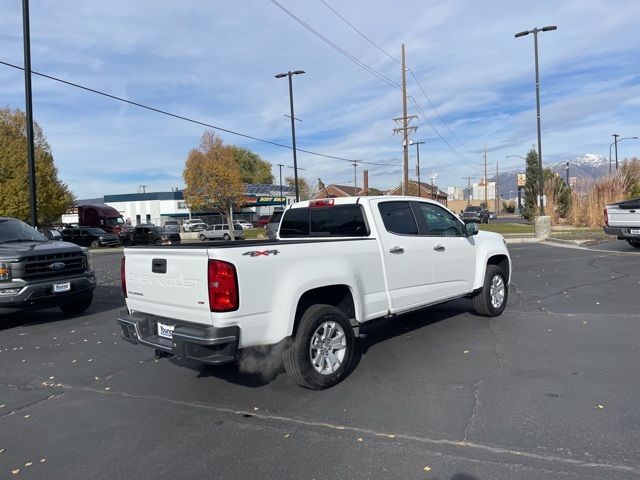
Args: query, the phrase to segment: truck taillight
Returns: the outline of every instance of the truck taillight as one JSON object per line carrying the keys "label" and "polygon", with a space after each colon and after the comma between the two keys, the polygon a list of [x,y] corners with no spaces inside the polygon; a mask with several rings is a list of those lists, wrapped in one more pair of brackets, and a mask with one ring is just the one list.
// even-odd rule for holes
{"label": "truck taillight", "polygon": [[125,258],[124,256],[121,260],[120,272],[122,292],[124,297],[127,298],[126,276],[125,262]]}
{"label": "truck taillight", "polygon": [[311,200],[309,203],[309,207],[313,208],[314,207],[324,207],[333,206],[334,204],[334,199],[332,198],[327,198],[323,199]]}
{"label": "truck taillight", "polygon": [[208,287],[210,311],[215,312],[223,312],[237,310],[239,301],[237,277],[235,268],[232,264],[218,260],[209,260],[208,265]]}
{"label": "truck taillight", "polygon": [[607,208],[604,208],[604,222],[605,226],[609,226],[608,219],[608,215]]}

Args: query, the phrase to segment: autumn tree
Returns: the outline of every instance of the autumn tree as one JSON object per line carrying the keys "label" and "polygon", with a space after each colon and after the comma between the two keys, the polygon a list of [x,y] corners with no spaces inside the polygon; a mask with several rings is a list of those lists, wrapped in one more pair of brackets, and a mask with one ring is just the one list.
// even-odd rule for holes
{"label": "autumn tree", "polygon": [[184,199],[191,209],[202,210],[216,210],[226,217],[231,239],[235,239],[232,217],[232,209],[241,203],[244,192],[244,186],[239,168],[234,155],[234,147],[225,145],[219,137],[212,131],[205,131],[198,147],[190,151],[184,167],[183,176],[185,182]]}
{"label": "autumn tree", "polygon": [[[298,186],[299,198],[302,202],[302,200],[309,200],[313,194],[313,193],[308,181],[302,177],[298,177]],[[285,177],[285,184],[291,187],[295,187],[295,177]]]}
{"label": "autumn tree", "polygon": [[[26,220],[30,217],[30,200],[27,153],[26,122],[26,114],[18,109],[14,110],[0,107],[0,181],[2,186],[0,190],[0,215]],[[40,126],[34,121],[35,168],[38,224],[48,224],[59,220],[62,214],[74,204],[75,199],[68,186],[58,178],[58,171],[55,165],[51,149]]]}
{"label": "autumn tree", "polygon": [[272,167],[270,163],[264,160],[257,154],[247,149],[235,146],[229,146],[240,171],[241,178],[244,183],[253,184],[272,184],[274,180],[271,170]]}

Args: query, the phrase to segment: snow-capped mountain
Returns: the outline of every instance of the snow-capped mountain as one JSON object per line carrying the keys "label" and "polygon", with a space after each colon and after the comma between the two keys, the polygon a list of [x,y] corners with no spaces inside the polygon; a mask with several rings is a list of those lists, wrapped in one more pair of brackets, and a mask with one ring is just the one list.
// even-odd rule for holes
{"label": "snow-capped mountain", "polygon": [[[569,176],[581,179],[596,179],[607,175],[609,171],[609,159],[601,155],[587,153],[580,155],[569,161]],[[498,186],[500,194],[503,198],[509,198],[511,190],[514,196],[517,194],[516,174],[525,172],[524,160],[521,168],[501,173],[498,178]],[[567,161],[543,166],[548,168],[565,178],[566,175]],[[488,180],[495,181],[495,176]]]}

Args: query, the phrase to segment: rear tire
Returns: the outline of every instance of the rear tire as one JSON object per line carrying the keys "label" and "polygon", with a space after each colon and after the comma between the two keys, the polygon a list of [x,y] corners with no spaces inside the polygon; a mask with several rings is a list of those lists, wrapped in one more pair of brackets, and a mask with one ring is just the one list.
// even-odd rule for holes
{"label": "rear tire", "polygon": [[161,239],[157,239],[154,241],[154,245],[159,246],[163,245],[162,244],[162,240]]}
{"label": "rear tire", "polygon": [[205,240],[206,242],[206,237],[202,234],[199,235],[199,240],[204,242]]}
{"label": "rear tire", "polygon": [[629,245],[636,248],[640,248],[640,241],[630,240],[628,240]]}
{"label": "rear tire", "polygon": [[493,317],[501,315],[506,307],[508,296],[508,286],[505,272],[496,265],[487,265],[484,284],[481,290],[475,295],[472,298],[473,307],[477,314],[484,316]]}
{"label": "rear tire", "polygon": [[343,311],[331,305],[319,304],[310,307],[304,312],[291,346],[283,352],[284,365],[287,372],[300,386],[315,390],[325,389],[335,385],[344,379],[350,371],[355,345],[355,336],[349,320]]}
{"label": "rear tire", "polygon": [[59,307],[63,313],[68,314],[78,314],[83,312],[89,308],[92,302],[93,295],[85,298],[75,303],[63,305]]}
{"label": "rear tire", "polygon": [[225,241],[229,241],[231,239],[230,235],[225,233],[223,237],[223,238]]}

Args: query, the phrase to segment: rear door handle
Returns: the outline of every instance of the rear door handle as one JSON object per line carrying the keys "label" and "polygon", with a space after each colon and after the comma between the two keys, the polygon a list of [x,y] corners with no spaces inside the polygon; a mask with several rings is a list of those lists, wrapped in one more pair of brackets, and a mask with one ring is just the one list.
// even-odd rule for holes
{"label": "rear door handle", "polygon": [[388,251],[391,253],[396,254],[400,254],[404,253],[404,249],[398,246],[395,246]]}
{"label": "rear door handle", "polygon": [[441,245],[437,245],[432,248],[436,251],[445,251],[445,246]]}

